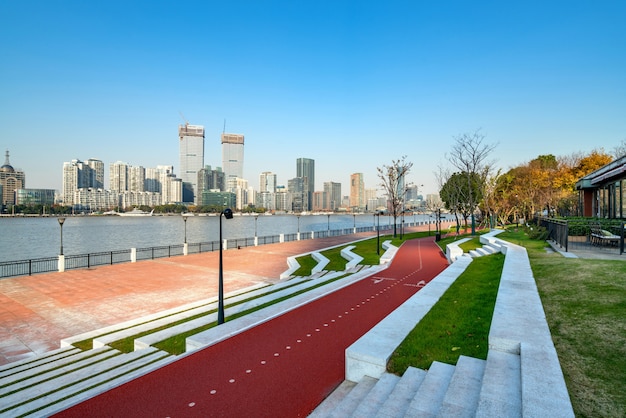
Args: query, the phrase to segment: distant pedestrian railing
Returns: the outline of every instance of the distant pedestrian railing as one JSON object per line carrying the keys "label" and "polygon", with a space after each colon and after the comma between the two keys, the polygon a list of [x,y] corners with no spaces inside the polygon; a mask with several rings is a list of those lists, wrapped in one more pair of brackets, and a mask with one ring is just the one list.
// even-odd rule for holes
{"label": "distant pedestrian railing", "polygon": [[563,248],[567,253],[568,249],[569,234],[568,225],[568,221],[566,220],[547,218],[541,217],[539,220],[539,225],[547,229],[548,235],[547,239],[555,241],[561,248]]}
{"label": "distant pedestrian railing", "polygon": [[[33,274],[84,268],[145,260],[216,251],[223,245],[222,249],[231,249],[285,242],[349,235],[355,233],[376,231],[376,227],[356,227],[333,230],[312,231],[256,237],[225,239],[223,243],[215,241],[143,248],[137,248],[85,254],[60,256],[26,260],[0,262],[0,278],[29,275]],[[393,230],[393,225],[379,225],[379,232]],[[424,225],[422,221],[415,225]]]}

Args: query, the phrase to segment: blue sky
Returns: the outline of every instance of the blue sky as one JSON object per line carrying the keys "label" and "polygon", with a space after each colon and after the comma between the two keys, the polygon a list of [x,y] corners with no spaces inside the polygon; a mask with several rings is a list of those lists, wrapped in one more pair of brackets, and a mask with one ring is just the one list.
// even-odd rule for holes
{"label": "blue sky", "polygon": [[27,187],[61,189],[62,162],[77,159],[100,158],[107,165],[118,160],[150,168],[160,164],[179,166],[177,126],[185,119],[206,128],[205,164],[221,166],[220,136],[226,120],[226,132],[245,134],[245,176],[256,189],[261,171],[274,171],[280,185],[296,175],[296,158],[304,157],[316,160],[316,190],[326,181],[342,182],[344,195],[349,193],[349,174],[363,172],[368,189],[377,185],[376,168],[404,156],[414,164],[410,180],[423,186],[421,193],[437,192],[434,172],[449,165],[445,158],[457,136],[481,129],[487,143],[498,145],[490,157],[503,171],[543,154],[566,155],[602,147],[609,153],[626,138],[626,1],[527,1],[523,2],[415,1],[152,1],[0,1],[0,149],[11,151],[11,164],[27,173]]}

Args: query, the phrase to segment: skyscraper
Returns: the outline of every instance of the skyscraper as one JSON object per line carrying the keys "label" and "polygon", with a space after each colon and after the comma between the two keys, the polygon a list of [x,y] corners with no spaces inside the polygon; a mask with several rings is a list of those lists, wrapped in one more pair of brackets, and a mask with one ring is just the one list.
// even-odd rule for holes
{"label": "skyscraper", "polygon": [[334,182],[324,182],[324,188],[325,210],[329,210],[334,211],[338,209],[341,205],[341,184]]}
{"label": "skyscraper", "polygon": [[306,194],[306,198],[307,206],[302,209],[305,210],[312,210],[313,193],[315,190],[315,173],[314,160],[307,158],[297,158],[297,177],[302,178],[307,180],[303,183],[304,189],[304,193]]}
{"label": "skyscraper", "polygon": [[19,170],[15,170],[11,165],[9,159],[9,152],[7,149],[5,156],[5,163],[0,168],[0,184],[2,192],[0,195],[1,200],[0,203],[0,211],[3,206],[12,206],[15,204],[16,192],[19,189],[25,188],[25,173]]}
{"label": "skyscraper", "polygon": [[234,134],[222,133],[221,137],[222,151],[222,169],[225,174],[226,183],[228,184],[230,180],[237,178],[243,179],[244,147],[244,135]]}
{"label": "skyscraper", "polygon": [[62,193],[64,205],[72,205],[76,204],[75,193],[80,189],[90,189],[88,188],[98,189],[100,184],[99,178],[103,178],[104,170],[104,165],[98,160],[91,159],[86,163],[77,159],[75,159],[70,162],[64,162],[63,167],[63,186]]}
{"label": "skyscraper", "polygon": [[204,166],[204,142],[205,136],[204,127],[199,125],[190,125],[186,122],[185,125],[179,125],[179,148],[181,177],[183,184],[183,194],[182,198],[184,203],[197,203],[199,196],[197,185],[198,173]]}
{"label": "skyscraper", "polygon": [[[128,190],[129,180],[129,170],[130,166],[126,163],[119,161],[110,164],[109,175],[110,186],[110,190],[120,193]],[[79,186],[80,189],[85,186]]]}
{"label": "skyscraper", "polygon": [[366,202],[365,196],[364,179],[362,173],[355,173],[350,175],[350,206],[353,211],[361,211],[365,210]]}

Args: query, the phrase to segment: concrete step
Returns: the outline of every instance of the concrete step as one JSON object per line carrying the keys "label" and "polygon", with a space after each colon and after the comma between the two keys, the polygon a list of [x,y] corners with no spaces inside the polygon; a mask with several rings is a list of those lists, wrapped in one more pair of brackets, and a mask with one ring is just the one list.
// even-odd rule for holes
{"label": "concrete step", "polygon": [[408,408],[418,389],[422,383],[427,373],[426,371],[413,367],[409,367],[400,379],[387,399],[379,409],[375,417],[380,418],[394,418],[404,416]]}
{"label": "concrete step", "polygon": [[[157,318],[148,318],[144,321],[138,319],[136,325],[124,328],[114,332],[109,332],[93,339],[93,348],[101,347],[126,338],[177,322],[185,320],[194,316],[206,314],[217,309],[218,303],[216,299],[205,303],[199,306],[193,307],[175,312],[170,311],[168,315],[163,315]],[[292,288],[301,288],[298,286],[311,286],[310,281],[304,279],[300,279],[277,283],[277,284],[256,289],[245,289],[232,294],[225,298],[225,303],[228,305],[254,298],[264,299],[283,292],[289,293]],[[279,293],[269,293],[277,291]]]}
{"label": "concrete step", "polygon": [[72,346],[64,347],[54,350],[29,358],[6,364],[0,367],[0,387],[4,378],[26,370],[63,359],[65,357],[73,355],[82,352],[81,350]]}
{"label": "concrete step", "polygon": [[321,404],[317,406],[315,410],[309,415],[309,418],[324,418],[328,417],[350,391],[356,386],[355,382],[344,380]]}
{"label": "concrete step", "polygon": [[2,399],[4,394],[15,391],[18,386],[23,389],[44,380],[48,380],[60,374],[69,372],[76,369],[92,364],[110,356],[119,354],[120,352],[109,347],[105,347],[100,349],[87,351],[81,351],[73,355],[64,357],[55,361],[42,363],[30,368],[25,369],[0,379],[0,399]]}
{"label": "concrete step", "polygon": [[477,406],[486,363],[485,360],[478,359],[464,356],[460,356],[457,362],[454,373],[451,380],[438,415],[440,417],[455,417],[459,418],[466,417],[468,418],[473,417]]}
{"label": "concrete step", "polygon": [[37,416],[48,416],[120,385],[130,380],[154,370],[172,361],[172,356],[156,349],[152,349],[144,351],[117,355],[97,363],[67,373],[47,382],[43,382],[37,387],[37,391],[18,392],[19,396],[11,402],[5,403],[3,398],[0,416],[25,416],[33,414]]}
{"label": "concrete step", "polygon": [[80,373],[85,370],[91,370],[108,358],[120,355],[119,351],[108,347],[88,352],[91,356],[81,358],[58,367],[54,365],[42,370],[38,373],[21,376],[16,376],[16,378],[2,387],[2,391],[0,394],[0,399],[3,406],[19,403],[26,399],[31,399],[39,396],[47,392],[75,381],[75,375]]}
{"label": "concrete step", "polygon": [[407,410],[405,416],[410,417],[416,417],[421,416],[436,417],[442,405],[442,403],[455,370],[455,366],[435,361],[430,368]]}
{"label": "concrete step", "polygon": [[327,416],[330,418],[341,418],[350,417],[354,411],[358,408],[359,404],[367,397],[369,393],[374,387],[378,381],[378,380],[368,376],[364,376],[358,384],[352,388],[352,389],[333,410]]}
{"label": "concrete step", "polygon": [[352,417],[361,417],[366,418],[374,416],[382,406],[393,391],[396,385],[400,380],[399,376],[389,373],[385,373],[379,378],[377,383],[370,391],[365,399],[358,406],[352,415]]}
{"label": "concrete step", "polygon": [[479,418],[518,417],[522,417],[522,409],[520,356],[516,354],[493,350],[489,350],[485,366],[484,375],[475,416]]}

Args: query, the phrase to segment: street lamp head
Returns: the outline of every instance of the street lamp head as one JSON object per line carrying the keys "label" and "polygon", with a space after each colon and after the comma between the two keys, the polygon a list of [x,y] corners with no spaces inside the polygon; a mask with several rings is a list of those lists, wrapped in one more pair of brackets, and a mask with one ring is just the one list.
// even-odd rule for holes
{"label": "street lamp head", "polygon": [[59,217],[58,220],[59,224],[62,225],[63,225],[65,221],[65,217]]}
{"label": "street lamp head", "polygon": [[222,213],[226,219],[232,219],[233,217],[233,211],[229,208],[227,208],[223,210]]}

